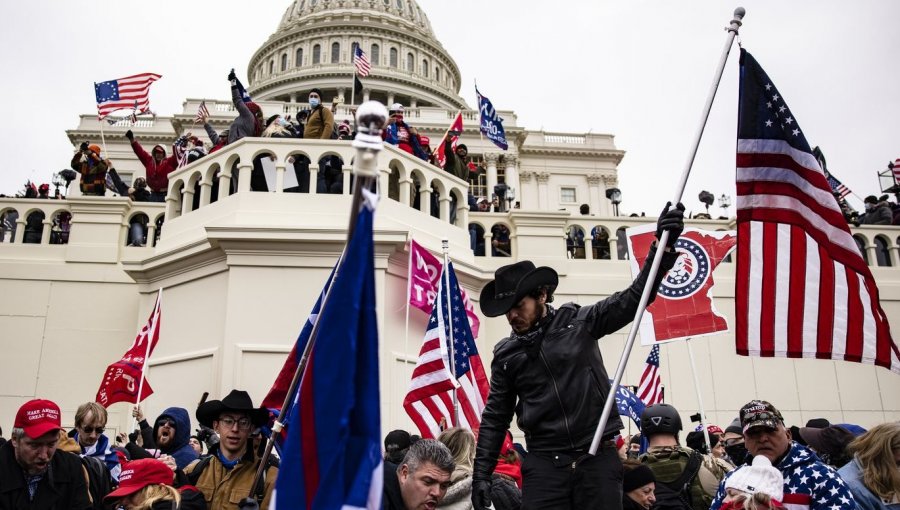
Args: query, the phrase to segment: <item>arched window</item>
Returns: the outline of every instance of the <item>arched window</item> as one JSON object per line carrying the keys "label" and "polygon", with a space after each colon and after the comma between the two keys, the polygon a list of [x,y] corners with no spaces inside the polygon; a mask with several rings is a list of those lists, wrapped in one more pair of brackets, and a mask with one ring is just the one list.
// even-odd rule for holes
{"label": "arched window", "polygon": [[398,66],[398,50],[395,48],[390,48],[389,59],[389,63],[390,67],[397,68]]}
{"label": "arched window", "polygon": [[270,60],[268,74],[270,75],[274,73],[274,60],[272,60],[271,62]]}
{"label": "arched window", "polygon": [[380,64],[380,48],[378,44],[372,44],[371,49],[370,59],[372,66],[376,66]]}
{"label": "arched window", "polygon": [[355,42],[354,41],[351,45],[351,51],[349,56],[349,60],[352,64],[353,62],[356,54],[356,50],[359,46],[359,43]]}
{"label": "arched window", "polygon": [[406,70],[410,72],[414,72],[415,70],[414,56],[412,53],[408,53],[406,60]]}
{"label": "arched window", "polygon": [[869,264],[868,253],[867,253],[865,240],[860,236],[854,234],[853,238],[856,243],[859,250],[863,258],[867,265]]}
{"label": "arched window", "polygon": [[573,259],[586,259],[585,248],[585,230],[575,224],[568,229],[566,239],[567,257]]}
{"label": "arched window", "polygon": [[441,79],[441,77],[440,68],[436,66],[434,70],[434,76],[435,80],[439,82]]}
{"label": "arched window", "polygon": [[313,64],[320,64],[321,62],[321,47],[319,44],[315,44],[313,48]]}
{"label": "arched window", "polygon": [[288,59],[288,57],[286,53],[281,56],[281,71],[286,71],[287,67]]}
{"label": "arched window", "polygon": [[302,48],[298,48],[296,52],[295,63],[295,67],[300,67],[302,66],[303,58],[303,50]]}
{"label": "arched window", "polygon": [[616,231],[617,243],[617,254],[618,260],[627,260],[628,258],[626,235],[626,231],[625,227],[621,227]]}
{"label": "arched window", "polygon": [[509,227],[502,223],[496,223],[491,229],[492,236],[491,245],[492,256],[497,257],[511,257],[511,244]]}
{"label": "arched window", "polygon": [[331,47],[331,63],[339,63],[340,49],[340,43],[334,42]]}
{"label": "arched window", "polygon": [[592,258],[596,260],[604,259],[608,261],[611,257],[611,254],[609,242],[609,231],[600,225],[595,225],[591,230],[591,234]]}
{"label": "arched window", "polygon": [[404,4],[403,0],[396,0],[396,4],[398,9],[402,11],[404,8]]}
{"label": "arched window", "polygon": [[423,76],[428,79],[429,72],[429,68],[428,61],[423,59],[422,64],[422,68]]}
{"label": "arched window", "polygon": [[475,256],[485,256],[484,228],[480,224],[474,223],[470,223],[468,227],[470,238],[470,248],[472,249]]}
{"label": "arched window", "polygon": [[884,238],[880,236],[875,237],[876,259],[877,266],[887,267],[891,267],[891,261],[888,241]]}

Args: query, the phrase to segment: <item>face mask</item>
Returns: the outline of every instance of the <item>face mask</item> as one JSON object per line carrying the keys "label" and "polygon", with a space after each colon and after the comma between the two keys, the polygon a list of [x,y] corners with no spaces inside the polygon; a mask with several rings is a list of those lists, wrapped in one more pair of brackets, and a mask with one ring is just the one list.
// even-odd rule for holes
{"label": "face mask", "polygon": [[874,204],[868,203],[865,204],[865,209],[866,211],[870,211],[874,208]]}
{"label": "face mask", "polygon": [[311,108],[317,108],[320,104],[320,99],[311,97],[309,99],[309,103]]}
{"label": "face mask", "polygon": [[735,465],[739,466],[745,463],[748,459],[749,455],[744,443],[739,443],[729,446],[725,446],[725,450],[730,459],[732,460]]}
{"label": "face mask", "polygon": [[287,127],[288,123],[285,119],[281,118],[280,117],[277,121],[278,125],[282,126],[283,127]]}

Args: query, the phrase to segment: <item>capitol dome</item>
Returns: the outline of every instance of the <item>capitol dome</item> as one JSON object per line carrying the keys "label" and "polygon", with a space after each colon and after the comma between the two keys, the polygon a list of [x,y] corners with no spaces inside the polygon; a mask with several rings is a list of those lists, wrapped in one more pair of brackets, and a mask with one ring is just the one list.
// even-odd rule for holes
{"label": "capitol dome", "polygon": [[[364,87],[363,96],[388,104],[396,102],[415,107],[429,106],[450,109],[466,109],[466,104],[459,94],[461,78],[456,63],[435,37],[427,16],[414,0],[294,0],[286,10],[276,31],[254,54],[248,66],[249,91],[256,99],[274,101],[305,102],[308,91],[314,87],[321,89],[326,103],[337,97],[347,104],[351,99],[354,68],[352,60],[356,46],[360,45],[372,63],[369,76],[361,79]],[[364,98],[356,96],[355,103],[359,104]]]}

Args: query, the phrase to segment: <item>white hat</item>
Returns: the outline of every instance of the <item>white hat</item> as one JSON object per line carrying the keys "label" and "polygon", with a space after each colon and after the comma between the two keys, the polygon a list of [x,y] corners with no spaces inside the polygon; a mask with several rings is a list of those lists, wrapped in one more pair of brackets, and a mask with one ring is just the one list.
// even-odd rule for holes
{"label": "white hat", "polygon": [[753,458],[752,465],[742,467],[733,472],[726,480],[725,489],[732,488],[750,494],[762,493],[781,503],[783,496],[783,477],[780,471],[772,466],[771,462],[764,456],[760,455]]}
{"label": "white hat", "polygon": [[393,103],[390,109],[391,112],[403,112],[404,109],[402,104],[400,103]]}

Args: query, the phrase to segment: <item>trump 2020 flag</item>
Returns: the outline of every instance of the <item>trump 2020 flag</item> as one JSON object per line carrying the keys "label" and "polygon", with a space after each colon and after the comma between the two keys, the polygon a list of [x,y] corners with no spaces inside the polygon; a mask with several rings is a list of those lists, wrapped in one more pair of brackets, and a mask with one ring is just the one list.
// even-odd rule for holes
{"label": "trump 2020 flag", "polygon": [[380,509],[383,483],[381,448],[378,349],[374,270],[373,220],[375,196],[364,190],[365,204],[359,211],[355,228],[318,317],[317,338],[301,380],[299,398],[282,456],[280,469],[271,509]]}
{"label": "trump 2020 flag", "polygon": [[[427,313],[431,313],[437,294],[443,268],[442,262],[428,250],[411,239],[410,243],[409,280],[408,284],[409,304]],[[477,315],[473,304],[464,289],[460,288],[466,314],[473,337],[477,338],[480,327],[480,320]]]}
{"label": "trump 2020 flag", "polygon": [[[633,392],[625,386],[620,385],[615,395],[616,403],[619,415],[629,417],[636,425],[639,431],[641,426],[641,416],[646,406],[644,402]],[[610,379],[610,383],[614,382]]]}
{"label": "trump 2020 flag", "polygon": [[480,120],[480,130],[489,140],[499,147],[504,150],[508,150],[508,144],[502,124],[503,120],[499,115],[488,98],[480,94],[476,85],[476,92],[479,104]]}
{"label": "trump 2020 flag", "polygon": [[[716,311],[712,296],[713,281],[712,274],[717,265],[736,247],[736,237],[733,231],[706,231],[687,227],[676,243],[675,248],[681,255],[674,266],[662,280],[655,301],[647,307],[646,312],[642,317],[640,328],[642,345],[652,345],[687,338],[713,334],[730,330],[725,316]],[[633,277],[637,276],[643,266],[651,244],[655,239],[655,223],[627,229],[627,236],[629,255]]]}

